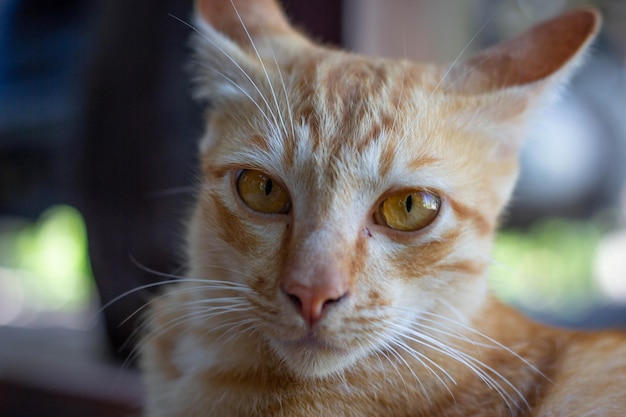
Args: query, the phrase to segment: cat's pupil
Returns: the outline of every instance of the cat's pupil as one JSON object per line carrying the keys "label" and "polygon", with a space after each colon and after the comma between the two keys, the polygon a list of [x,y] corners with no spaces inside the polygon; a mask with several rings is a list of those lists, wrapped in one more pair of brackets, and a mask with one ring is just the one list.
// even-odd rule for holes
{"label": "cat's pupil", "polygon": [[267,196],[271,193],[273,185],[273,183],[271,179],[268,179],[265,185],[265,195]]}
{"label": "cat's pupil", "polygon": [[409,194],[405,202],[405,206],[406,206],[407,213],[410,213],[411,211],[413,202],[412,201],[412,196],[413,195]]}

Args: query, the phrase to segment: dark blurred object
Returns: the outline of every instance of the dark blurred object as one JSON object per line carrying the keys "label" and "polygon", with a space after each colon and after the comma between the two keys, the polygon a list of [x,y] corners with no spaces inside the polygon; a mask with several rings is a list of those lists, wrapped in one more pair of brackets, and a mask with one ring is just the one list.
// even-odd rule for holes
{"label": "dark blurred object", "polygon": [[[191,2],[139,0],[113,0],[100,3],[96,14],[98,19],[93,59],[87,77],[83,155],[79,188],[82,202],[79,206],[87,226],[91,264],[103,305],[121,294],[162,278],[146,271],[136,264],[164,273],[178,273],[182,237],[181,220],[191,201],[191,193],[169,193],[193,182],[196,142],[200,132],[200,112],[189,99],[189,88],[184,71],[186,56],[185,47],[189,29],[171,16],[187,19],[191,12]],[[126,357],[133,346],[127,342],[135,326],[135,321],[122,326],[123,321],[147,301],[147,293],[141,291],[123,298],[104,310],[106,328],[115,352]]]}
{"label": "dark blurred object", "polygon": [[[192,2],[139,0],[134,1],[114,0],[103,3],[98,13],[99,19],[95,56],[88,78],[84,159],[81,171],[81,193],[84,199],[80,207],[87,223],[91,261],[103,305],[121,294],[164,279],[146,269],[175,275],[181,271],[184,220],[193,200],[193,185],[196,162],[196,144],[202,132],[201,110],[190,101],[190,88],[184,68],[189,51],[185,47],[190,28],[170,16],[190,20]],[[315,2],[288,1],[287,11],[294,20],[325,41],[338,43],[340,30],[340,2],[328,0]],[[145,304],[153,289],[130,294],[104,310],[107,331],[115,349],[124,358],[134,347],[128,341],[140,317],[120,327],[121,323]]]}
{"label": "dark blurred object", "polygon": [[293,25],[303,30],[314,39],[325,44],[340,46],[343,42],[342,35],[342,1],[332,0],[319,0],[315,1],[299,0],[279,0],[283,5],[285,11]]}
{"label": "dark blurred object", "polygon": [[82,417],[86,416],[95,417],[125,417],[141,415],[137,410],[140,407],[133,407],[115,400],[77,396],[72,393],[63,392],[59,393],[57,389],[38,388],[30,385],[22,385],[13,383],[9,384],[0,380],[0,409],[3,417],[22,417],[26,416],[49,417]]}
{"label": "dark blurred object", "polygon": [[0,3],[0,214],[20,215],[34,218],[44,209],[55,203],[74,200],[74,190],[67,182],[76,172],[76,153],[69,150],[74,148],[78,139],[76,127],[79,115],[77,98],[81,90],[86,54],[90,38],[86,35],[89,22],[91,2],[80,0],[68,0],[49,2],[30,0],[10,0]]}
{"label": "dark blurred object", "polygon": [[103,335],[97,327],[87,331],[56,328],[15,328],[0,325],[0,411],[1,417],[84,417],[128,417],[140,414],[142,391],[138,373],[121,369],[115,364],[108,363],[105,359]]}

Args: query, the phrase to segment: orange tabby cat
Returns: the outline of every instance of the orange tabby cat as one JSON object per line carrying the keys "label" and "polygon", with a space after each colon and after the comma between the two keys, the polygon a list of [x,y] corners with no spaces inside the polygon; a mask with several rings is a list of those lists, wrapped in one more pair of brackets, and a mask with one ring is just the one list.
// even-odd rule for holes
{"label": "orange tabby cat", "polygon": [[615,332],[588,334],[553,329],[533,322],[489,296],[486,280],[494,229],[513,188],[518,169],[517,154],[528,119],[550,101],[581,60],[601,21],[595,10],[574,11],[540,25],[461,64],[445,68],[402,61],[373,59],[319,46],[293,29],[273,0],[197,0],[196,45],[197,96],[210,102],[206,132],[200,145],[202,174],[196,209],[189,224],[188,246],[189,268],[186,277],[153,303],[146,342],[142,345],[147,395],[147,416],[626,416],[626,334]]}

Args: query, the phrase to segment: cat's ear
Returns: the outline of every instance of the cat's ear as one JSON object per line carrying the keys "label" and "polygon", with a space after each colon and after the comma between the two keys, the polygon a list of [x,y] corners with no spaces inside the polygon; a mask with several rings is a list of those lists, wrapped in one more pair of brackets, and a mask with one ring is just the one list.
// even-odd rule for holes
{"label": "cat's ear", "polygon": [[195,28],[197,32],[194,38],[194,47],[196,54],[194,69],[197,81],[196,97],[218,102],[221,97],[236,95],[252,95],[256,84],[267,78],[266,71],[276,68],[280,60],[288,57],[291,51],[295,51],[309,44],[308,40],[292,28],[277,2],[273,0],[195,0]]}
{"label": "cat's ear", "polygon": [[251,40],[258,39],[262,37],[289,34],[293,31],[281,9],[275,0],[197,0],[195,6],[196,15],[214,29],[231,39],[244,49],[252,48]]}
{"label": "cat's ear", "polygon": [[601,23],[600,13],[592,9],[580,9],[562,15],[539,24],[510,40],[482,52],[465,62],[454,67],[443,84],[458,93],[472,95],[505,93],[510,99],[516,96],[520,97],[515,107],[522,111],[529,105],[536,105],[534,99],[541,97],[552,97],[554,92],[569,79],[574,70],[581,62],[589,45],[597,33]]}

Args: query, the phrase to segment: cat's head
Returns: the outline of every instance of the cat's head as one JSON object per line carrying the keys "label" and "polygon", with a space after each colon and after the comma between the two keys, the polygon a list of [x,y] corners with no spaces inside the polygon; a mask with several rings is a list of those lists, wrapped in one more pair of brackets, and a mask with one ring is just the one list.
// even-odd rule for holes
{"label": "cat's head", "polygon": [[[402,342],[417,321],[436,328],[442,316],[469,317],[484,303],[492,237],[501,212],[511,194],[518,171],[517,155],[529,114],[548,101],[578,63],[600,24],[596,11],[575,11],[538,26],[465,62],[446,67],[369,58],[319,46],[292,28],[273,0],[197,0],[196,43],[196,96],[209,102],[206,132],[201,141],[202,183],[189,235],[190,276],[237,283],[249,288],[235,312],[247,325],[240,327],[269,347],[292,372],[308,377],[323,376],[343,369],[373,351]],[[210,291],[197,297],[213,297]]]}

